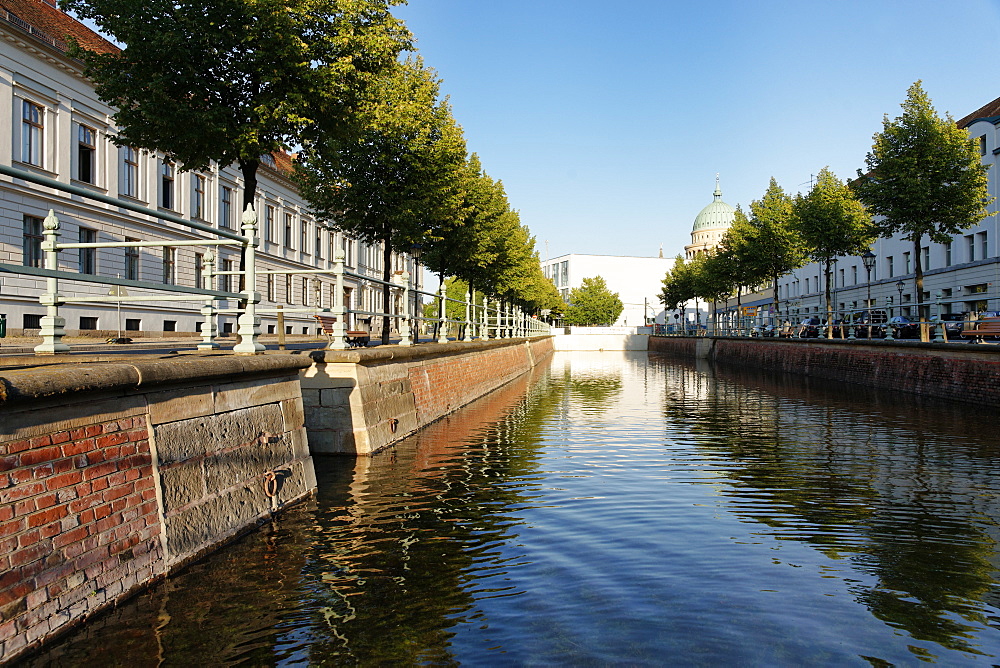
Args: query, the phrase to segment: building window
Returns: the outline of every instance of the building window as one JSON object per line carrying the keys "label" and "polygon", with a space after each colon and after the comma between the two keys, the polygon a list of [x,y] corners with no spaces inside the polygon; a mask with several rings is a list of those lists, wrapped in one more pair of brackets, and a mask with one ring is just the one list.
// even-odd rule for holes
{"label": "building window", "polygon": [[309,294],[308,290],[309,286],[309,279],[303,277],[301,280],[301,304],[308,306],[309,304]]}
{"label": "building window", "polygon": [[852,282],[853,286],[858,284],[858,268],[855,264],[851,269]]}
{"label": "building window", "polygon": [[23,162],[40,167],[43,166],[43,135],[44,107],[25,100],[22,104],[22,149],[21,158]]}
{"label": "building window", "polygon": [[276,298],[274,274],[267,274],[266,279],[267,301],[271,302],[275,302]]}
{"label": "building window", "polygon": [[43,263],[43,258],[41,246],[43,238],[43,219],[31,216],[23,216],[23,265],[31,267],[42,267]]}
{"label": "building window", "polygon": [[988,233],[985,231],[976,234],[978,242],[980,257],[980,259],[985,259],[989,257],[988,246]]}
{"label": "building window", "polygon": [[125,331],[140,331],[141,325],[141,319],[125,319]]}
{"label": "building window", "polygon": [[170,247],[162,247],[162,283],[170,285],[175,283],[175,249]]}
{"label": "building window", "polygon": [[41,319],[43,317],[39,314],[23,314],[22,319],[22,328],[26,330],[35,329],[41,329]]}
{"label": "building window", "polygon": [[307,241],[308,239],[309,225],[307,221],[303,220],[300,224],[300,250],[304,253],[308,253],[308,248]]}
{"label": "building window", "polygon": [[94,183],[95,172],[96,140],[96,131],[92,128],[82,125],[79,126],[77,161],[77,180],[88,183]]}
{"label": "building window", "polygon": [[79,330],[98,330],[98,318],[96,317],[81,316],[79,320]]}
{"label": "building window", "polygon": [[887,256],[886,261],[887,277],[891,278],[895,276],[894,269],[894,260],[892,256]]}
{"label": "building window", "polygon": [[353,258],[354,256],[354,240],[346,237],[344,239],[344,244],[345,264],[350,267],[354,266]]}
{"label": "building window", "polygon": [[289,213],[285,213],[284,218],[284,234],[283,245],[287,248],[292,248],[292,215]]}
{"label": "building window", "polygon": [[908,252],[903,253],[904,265],[904,274],[908,274],[912,272],[911,263],[911,254]]}
{"label": "building window", "polygon": [[204,254],[200,253],[195,253],[195,259],[194,270],[195,274],[194,278],[195,288],[204,289]]}
{"label": "building window", "polygon": [[[96,248],[79,248],[79,273],[84,274],[96,274]],[[97,234],[96,230],[89,229],[80,227],[79,232],[79,243],[97,243]]]}
{"label": "building window", "polygon": [[846,283],[845,282],[845,269],[841,268],[839,271],[840,285],[841,287],[845,287]]}
{"label": "building window", "polygon": [[225,259],[221,261],[221,268],[218,285],[219,285],[219,290],[225,292],[231,292],[232,284],[230,272],[232,271],[233,261],[229,259]]}
{"label": "building window", "polygon": [[978,138],[979,140],[979,148],[981,156],[985,156],[987,152],[987,140],[986,135],[983,135]]}
{"label": "building window", "polygon": [[924,270],[929,269],[930,267],[930,247],[924,247],[921,249],[922,261],[922,266]]}
{"label": "building window", "polygon": [[130,146],[125,146],[122,151],[123,159],[123,175],[121,187],[121,194],[132,198],[138,197],[138,174],[139,170],[138,155],[138,151],[134,148]]}
{"label": "building window", "polygon": [[161,167],[161,207],[167,209],[174,209],[174,187],[175,167],[173,163],[164,160]]}
{"label": "building window", "polygon": [[206,178],[204,175],[196,174],[193,177],[193,189],[192,212],[192,217],[201,220],[205,220],[206,208],[205,210],[206,200],[205,194],[206,190]]}
{"label": "building window", "polygon": [[163,325],[162,332],[173,332],[177,331],[176,329],[177,321],[171,320],[164,320]]}
{"label": "building window", "polygon": [[[125,274],[124,278],[131,280],[139,280],[139,247],[125,247]],[[138,242],[139,239],[125,237],[125,242]]]}
{"label": "building window", "polygon": [[974,235],[966,235],[965,237],[967,249],[967,257],[969,262],[975,261],[975,239]]}
{"label": "building window", "polygon": [[315,225],[315,233],[314,255],[318,258],[322,257],[322,239],[323,229],[319,225]]}
{"label": "building window", "polygon": [[953,250],[954,242],[950,240],[945,246],[945,266],[948,267],[952,266],[953,262]]}
{"label": "building window", "polygon": [[265,230],[264,232],[266,241],[273,242],[276,238],[276,232],[274,228],[275,222],[275,207],[271,205],[266,205],[265,210]]}
{"label": "building window", "polygon": [[232,228],[232,203],[233,189],[227,186],[221,186],[220,191],[220,202],[219,223],[220,227],[228,228]]}

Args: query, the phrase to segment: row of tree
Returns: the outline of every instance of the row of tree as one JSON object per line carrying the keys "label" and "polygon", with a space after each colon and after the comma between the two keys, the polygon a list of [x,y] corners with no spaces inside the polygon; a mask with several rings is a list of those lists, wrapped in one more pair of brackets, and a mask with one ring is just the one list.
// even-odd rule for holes
{"label": "row of tree", "polygon": [[939,118],[919,81],[910,87],[899,118],[884,118],[883,131],[875,135],[873,148],[866,156],[866,171],[858,170],[856,179],[846,184],[825,167],[807,194],[788,195],[773,178],[761,199],[751,202],[749,217],[737,206],[735,220],[716,250],[686,261],[680,257],[664,280],[660,298],[668,310],[677,309],[689,301],[699,299],[715,302],[764,285],[772,285],[775,310],[779,308],[778,278],[812,261],[823,265],[828,322],[832,321],[831,283],[833,262],[840,256],[860,255],[868,250],[875,239],[898,234],[913,244],[915,263],[915,290],[919,310],[923,310],[923,272],[920,249],[925,237],[937,243],[949,243],[954,235],[976,224],[988,215],[987,167],[981,163],[979,145],[948,116]]}
{"label": "row of tree", "polygon": [[469,156],[461,127],[455,121],[448,101],[440,97],[440,80],[418,57],[401,57],[413,49],[412,35],[390,10],[402,0],[214,0],[210,2],[176,2],[172,0],[62,0],[62,4],[126,46],[94,50],[71,43],[71,53],[82,60],[100,98],[115,108],[116,144],[161,152],[190,171],[238,163],[244,179],[243,210],[252,207],[261,157],[296,147],[295,178],[318,223],[384,249],[385,282],[390,279],[390,253],[422,249],[425,264],[440,276],[458,276],[479,290],[530,310],[562,308],[555,286],[542,275],[533,238],[507,200],[502,184],[486,175],[476,155]]}

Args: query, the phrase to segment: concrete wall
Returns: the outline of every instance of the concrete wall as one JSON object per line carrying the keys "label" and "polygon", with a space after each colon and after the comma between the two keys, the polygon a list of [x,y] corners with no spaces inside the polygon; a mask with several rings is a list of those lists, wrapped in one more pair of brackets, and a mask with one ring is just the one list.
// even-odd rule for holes
{"label": "concrete wall", "polygon": [[756,339],[712,337],[687,338],[675,337],[650,337],[650,351],[707,359],[721,364],[760,368],[866,385],[878,388],[975,403],[986,406],[1000,406],[1000,395],[996,392],[1000,379],[1000,346],[988,345],[869,341]]}
{"label": "concrete wall", "polygon": [[318,351],[312,354],[314,365],[301,373],[305,420],[312,453],[370,455],[426,425],[525,374],[553,351],[552,336],[530,339],[504,339],[491,341],[457,342],[427,346],[360,349],[348,351]]}
{"label": "concrete wall", "polygon": [[632,334],[579,334],[575,333],[556,336],[554,340],[555,350],[564,351],[643,351],[647,350],[648,336]]}
{"label": "concrete wall", "polygon": [[136,356],[114,360],[80,357],[0,369],[0,661],[5,661],[121,599],[166,572],[194,558],[316,488],[305,435],[297,373],[310,360],[285,354],[251,357],[193,355],[166,360]]}

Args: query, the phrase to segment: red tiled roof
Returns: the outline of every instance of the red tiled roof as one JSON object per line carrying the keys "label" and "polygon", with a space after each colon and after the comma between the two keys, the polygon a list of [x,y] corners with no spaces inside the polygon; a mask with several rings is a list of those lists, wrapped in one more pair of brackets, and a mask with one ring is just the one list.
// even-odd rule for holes
{"label": "red tiled roof", "polygon": [[[82,47],[98,52],[111,53],[120,50],[116,46],[83,24],[44,0],[0,0],[0,9],[16,18],[10,22],[24,29],[23,22],[35,30],[27,30],[46,41],[45,36],[57,41],[56,47],[63,48],[69,37],[75,38]],[[45,35],[37,35],[39,30]],[[9,20],[8,16],[0,16]]]}
{"label": "red tiled roof", "polygon": [[1000,98],[997,98],[974,112],[956,121],[957,127],[964,128],[976,119],[1000,116]]}

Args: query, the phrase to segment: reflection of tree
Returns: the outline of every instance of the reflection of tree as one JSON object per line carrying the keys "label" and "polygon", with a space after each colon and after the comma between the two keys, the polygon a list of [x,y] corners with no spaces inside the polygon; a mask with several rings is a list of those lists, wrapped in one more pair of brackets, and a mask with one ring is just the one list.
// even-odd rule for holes
{"label": "reflection of tree", "polygon": [[[665,410],[668,425],[680,425],[678,431],[692,434],[703,453],[715,453],[729,484],[723,491],[733,512],[767,526],[775,538],[806,542],[836,560],[848,555],[853,565],[877,578],[875,587],[852,586],[858,598],[879,620],[904,629],[914,638],[932,641],[951,649],[977,653],[968,641],[972,630],[987,623],[978,604],[992,589],[996,545],[982,524],[996,513],[991,494],[976,492],[991,489],[997,469],[997,446],[986,420],[970,424],[969,409],[909,395],[894,395],[862,387],[744,369],[691,367],[672,361],[663,371],[670,376]],[[664,364],[653,355],[651,364]]]}
{"label": "reflection of tree", "polygon": [[[354,480],[349,493],[342,488],[321,496],[319,506],[328,510],[317,515],[313,550],[306,571],[315,608],[314,622],[325,630],[311,641],[310,662],[382,664],[453,663],[449,644],[456,624],[474,622],[480,614],[477,598],[518,595],[504,580],[506,565],[518,555],[500,555],[497,543],[513,544],[521,520],[516,509],[529,505],[537,495],[529,481],[537,466],[540,423],[560,405],[560,392],[543,380],[524,398],[525,385],[509,387],[425,429],[369,467],[364,478]],[[318,475],[322,491],[326,476],[336,474],[340,461],[318,460]]]}

